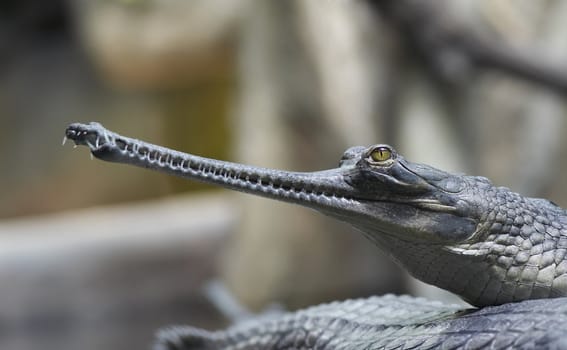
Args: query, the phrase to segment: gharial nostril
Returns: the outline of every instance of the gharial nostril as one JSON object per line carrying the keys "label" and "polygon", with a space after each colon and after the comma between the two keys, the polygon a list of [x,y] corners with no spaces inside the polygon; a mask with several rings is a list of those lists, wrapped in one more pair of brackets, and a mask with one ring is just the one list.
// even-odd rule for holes
{"label": "gharial nostril", "polygon": [[74,123],[68,126],[65,132],[65,136],[69,138],[70,139],[75,140],[78,138],[87,134],[87,129],[86,131],[82,124]]}
{"label": "gharial nostril", "polygon": [[78,134],[76,130],[71,128],[67,128],[65,135],[69,138],[72,139],[78,135],[76,134]]}

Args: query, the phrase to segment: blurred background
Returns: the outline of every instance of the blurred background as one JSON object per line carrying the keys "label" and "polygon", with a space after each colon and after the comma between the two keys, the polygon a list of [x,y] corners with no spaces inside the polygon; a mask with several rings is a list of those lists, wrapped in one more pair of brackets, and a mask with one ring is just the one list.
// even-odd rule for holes
{"label": "blurred background", "polygon": [[407,158],[447,170],[482,175],[525,195],[545,197],[567,207],[565,152],[567,73],[567,2],[518,0],[397,0],[371,1],[353,0],[289,1],[267,0],[67,0],[3,0],[0,7],[0,349],[110,349],[149,348],[155,329],[170,324],[189,324],[214,330],[229,323],[204,290],[210,281],[220,281],[240,303],[257,313],[276,303],[290,310],[324,301],[390,293],[406,293],[454,302],[458,299],[413,280],[351,228],[311,211],[132,168],[90,160],[87,150],[60,146],[67,123],[97,121],[119,133],[195,154],[268,167],[305,171],[332,168],[348,146],[390,143]]}

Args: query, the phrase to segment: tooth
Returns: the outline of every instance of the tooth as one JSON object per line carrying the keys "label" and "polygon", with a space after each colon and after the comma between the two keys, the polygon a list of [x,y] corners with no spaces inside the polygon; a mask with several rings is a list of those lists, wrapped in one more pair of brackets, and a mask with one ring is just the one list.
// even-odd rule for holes
{"label": "tooth", "polygon": [[68,137],[64,136],[62,142],[62,146],[64,146],[67,140],[67,138]]}
{"label": "tooth", "polygon": [[105,129],[103,135],[103,136],[105,140],[105,142],[114,144],[115,141],[111,136]]}
{"label": "tooth", "polygon": [[93,160],[94,160],[94,157],[92,153],[90,153],[90,159]]}

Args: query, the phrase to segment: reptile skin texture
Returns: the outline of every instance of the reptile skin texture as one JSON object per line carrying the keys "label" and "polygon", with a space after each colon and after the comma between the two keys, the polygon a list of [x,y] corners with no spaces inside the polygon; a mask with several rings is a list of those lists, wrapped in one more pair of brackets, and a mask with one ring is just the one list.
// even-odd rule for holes
{"label": "reptile skin texture", "polygon": [[526,301],[463,311],[461,306],[444,304],[406,296],[389,296],[377,297],[325,304],[275,317],[247,321],[222,331],[212,332],[184,326],[166,328],[159,332],[154,350],[189,350],[238,349],[243,350],[262,349],[269,350],[302,349],[337,350],[410,349],[420,350],[431,349],[567,349],[567,298]]}
{"label": "reptile skin texture", "polygon": [[456,294],[474,306],[485,308],[474,311],[460,311],[456,308],[404,297],[388,297],[329,304],[270,319],[262,319],[234,326],[226,331],[211,333],[191,328],[176,328],[160,333],[157,349],[430,349],[499,349],[514,348],[555,349],[566,348],[567,330],[565,317],[567,290],[567,212],[548,200],[521,196],[507,188],[495,186],[487,178],[446,172],[427,165],[408,161],[388,145],[356,146],[345,151],[337,168],[322,171],[298,172],[264,168],[206,158],[173,150],[117,134],[96,123],[84,124],[74,123],[67,128],[65,136],[79,145],[87,146],[93,156],[104,161],[128,164],[310,208],[352,225],[416,278]]}
{"label": "reptile skin texture", "polygon": [[439,249],[429,243],[386,241],[387,237],[370,237],[371,240],[378,240],[377,245],[387,245],[393,256],[417,278],[459,295],[468,302],[477,306],[494,305],[520,300],[567,296],[567,217],[565,211],[548,200],[524,197],[503,187],[496,187],[483,178],[468,176],[463,178],[472,194],[468,198],[479,198],[483,208],[479,214],[482,230],[478,230],[476,235],[462,242]]}

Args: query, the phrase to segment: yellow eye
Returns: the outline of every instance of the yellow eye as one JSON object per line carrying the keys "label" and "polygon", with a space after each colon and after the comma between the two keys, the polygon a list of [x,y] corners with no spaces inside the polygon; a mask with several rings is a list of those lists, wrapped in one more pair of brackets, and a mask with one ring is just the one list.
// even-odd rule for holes
{"label": "yellow eye", "polygon": [[379,163],[387,161],[391,159],[392,159],[392,152],[389,148],[385,147],[377,147],[377,148],[371,151],[370,156],[371,160]]}

